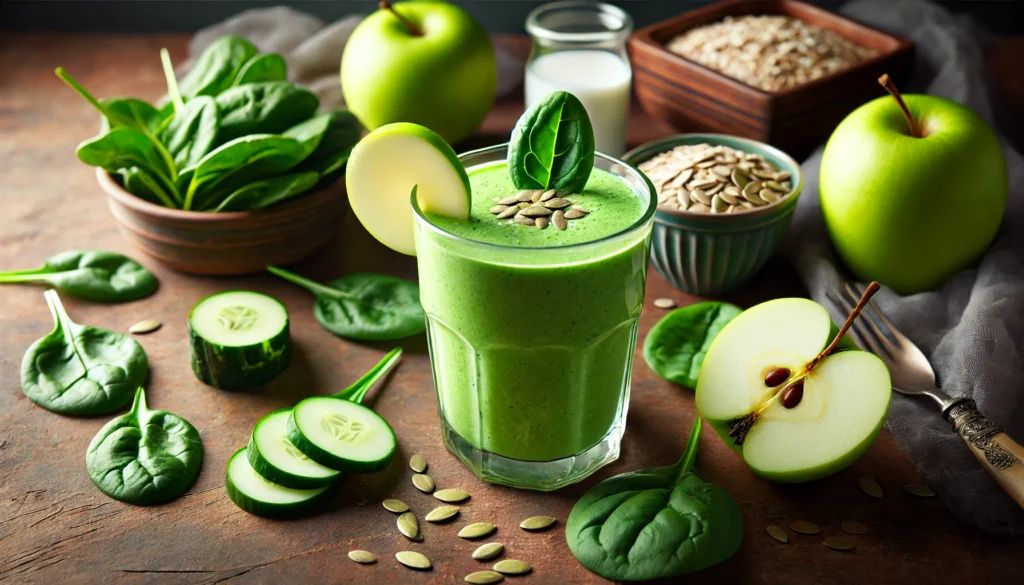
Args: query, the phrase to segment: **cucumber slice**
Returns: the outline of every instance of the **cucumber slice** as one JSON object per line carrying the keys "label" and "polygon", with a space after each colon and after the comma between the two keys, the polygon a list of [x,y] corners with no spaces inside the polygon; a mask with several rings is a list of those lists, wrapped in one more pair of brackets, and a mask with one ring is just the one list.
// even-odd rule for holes
{"label": "cucumber slice", "polygon": [[259,516],[282,518],[298,516],[309,512],[329,497],[329,486],[308,490],[299,490],[285,487],[268,481],[254,470],[248,462],[247,448],[242,448],[229,459],[226,470],[226,489],[230,499],[243,510]]}
{"label": "cucumber slice", "polygon": [[341,476],[340,472],[321,465],[310,459],[295,447],[287,438],[287,422],[292,409],[288,408],[272,412],[259,421],[253,429],[248,447],[248,461],[255,471],[268,480],[282,486],[297,489],[311,489],[329,485]]}
{"label": "cucumber slice", "polygon": [[242,390],[264,385],[279,376],[290,364],[291,350],[288,313],[284,306],[272,297],[253,291],[226,291],[205,298],[194,306],[189,316],[188,327],[192,353],[192,368],[198,378],[206,384],[225,390]]}
{"label": "cucumber slice", "polygon": [[391,370],[401,357],[401,349],[394,349],[372,369],[349,388],[333,396],[313,397],[302,400],[293,409],[287,423],[287,437],[293,445],[315,462],[340,471],[355,473],[367,473],[377,471],[386,467],[397,447],[397,443],[394,432],[385,419],[370,409],[359,404],[368,391]]}

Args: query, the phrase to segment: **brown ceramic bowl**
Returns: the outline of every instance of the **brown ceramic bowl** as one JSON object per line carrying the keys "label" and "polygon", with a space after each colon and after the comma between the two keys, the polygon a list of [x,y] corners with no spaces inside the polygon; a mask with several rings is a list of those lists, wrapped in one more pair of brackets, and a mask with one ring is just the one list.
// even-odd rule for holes
{"label": "brown ceramic bowl", "polygon": [[298,261],[324,246],[337,234],[348,207],[343,181],[293,201],[262,210],[220,213],[185,211],[163,207],[144,200],[126,191],[105,171],[97,168],[97,180],[108,196],[108,205],[124,236],[145,253],[178,270],[189,273],[213,275],[235,275],[261,272],[267,265],[286,264]]}
{"label": "brown ceramic bowl", "polygon": [[[906,39],[874,29],[847,18],[796,0],[724,0],[639,30],[631,37],[629,44],[637,99],[645,111],[685,132],[714,132],[734,135],[768,143],[799,158],[826,140],[840,121],[858,106],[885,93],[876,80],[885,72],[902,88],[908,80],[913,58],[913,44]],[[693,28],[722,20],[725,16],[758,15],[787,15],[835,32],[859,45],[878,50],[878,56],[794,88],[774,92],[764,91],[688,60],[667,50],[666,45],[671,39]]]}

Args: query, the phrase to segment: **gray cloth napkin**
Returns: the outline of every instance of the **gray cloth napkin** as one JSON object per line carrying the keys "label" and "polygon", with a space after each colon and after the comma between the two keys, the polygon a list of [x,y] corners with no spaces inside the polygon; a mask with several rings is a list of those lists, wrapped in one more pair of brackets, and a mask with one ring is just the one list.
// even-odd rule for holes
{"label": "gray cloth napkin", "polygon": [[[974,398],[980,410],[1019,442],[1024,440],[1024,159],[1003,139],[1010,175],[1009,201],[1001,231],[992,246],[975,267],[962,271],[935,291],[902,297],[884,287],[875,297],[882,310],[930,359],[942,389],[951,395]],[[930,399],[894,394],[887,426],[909,454],[923,480],[941,496],[958,519],[993,534],[1024,535],[1024,513],[986,473]],[[917,58],[909,91],[944,97],[965,104],[992,124],[993,116],[984,75],[985,65],[977,34],[967,21],[958,20],[942,8],[922,0],[861,0],[845,5],[842,12],[858,20],[905,36],[917,43]],[[821,148],[802,164],[807,181],[790,231],[789,252],[813,298],[828,307],[838,323],[847,315],[825,297],[828,291],[838,290],[845,277],[837,263],[820,212],[818,177],[822,152]]]}

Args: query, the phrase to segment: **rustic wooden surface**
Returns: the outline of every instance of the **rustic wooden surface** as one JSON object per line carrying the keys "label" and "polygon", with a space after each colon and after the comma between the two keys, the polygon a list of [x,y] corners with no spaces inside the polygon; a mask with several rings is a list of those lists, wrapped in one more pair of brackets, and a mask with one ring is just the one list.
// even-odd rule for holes
{"label": "rustic wooden surface", "polygon": [[[0,286],[0,583],[455,583],[484,565],[469,558],[476,545],[454,535],[466,521],[492,521],[500,526],[495,538],[507,544],[507,557],[529,560],[535,573],[512,581],[536,584],[605,582],[576,564],[564,541],[564,522],[575,499],[600,479],[637,468],[675,462],[694,416],[692,393],[657,378],[638,355],[622,458],[585,482],[550,495],[485,485],[475,479],[442,446],[424,341],[407,344],[408,356],[374,407],[397,429],[400,450],[389,468],[379,474],[350,477],[323,514],[297,521],[268,521],[240,511],[225,495],[224,468],[229,455],[246,444],[252,425],[266,413],[309,395],[333,392],[357,378],[381,356],[384,348],[360,345],[332,337],[313,321],[309,294],[272,277],[200,278],[176,273],[131,250],[117,232],[91,171],[72,154],[77,143],[96,132],[96,114],[52,75],[53,66],[62,65],[99,96],[129,94],[151,99],[163,92],[157,50],[167,45],[178,62],[185,57],[184,37],[6,35],[0,45],[0,268],[32,268],[53,252],[75,248],[104,248],[133,254],[160,276],[161,290],[148,300],[111,307],[64,298],[70,316],[81,322],[121,331],[144,317],[164,321],[162,330],[139,339],[150,357],[149,404],[185,416],[202,432],[206,456],[198,483],[177,501],[157,507],[133,507],[107,498],[93,486],[84,467],[84,454],[91,437],[109,418],[68,418],[34,406],[19,390],[18,373],[24,348],[53,327],[39,287]],[[741,506],[745,522],[744,545],[732,560],[693,577],[703,583],[1019,583],[1015,561],[1024,550],[1020,542],[987,537],[955,523],[939,499],[917,500],[900,487],[915,480],[914,469],[887,431],[861,460],[833,477],[807,485],[776,485],[754,476],[714,433],[704,435],[697,466],[703,476],[725,487]],[[199,384],[189,369],[185,322],[189,307],[207,294],[234,287],[258,289],[281,299],[291,311],[297,359],[282,378],[259,392],[231,394]],[[395,517],[379,505],[385,497],[400,497],[422,515],[438,502],[412,488],[407,460],[415,452],[425,454],[438,487],[462,487],[473,494],[455,525],[425,525],[423,543],[408,543],[395,529]],[[322,279],[353,271],[383,271],[414,278],[413,262],[381,247],[348,217],[334,246],[295,267],[300,272]],[[778,544],[765,534],[766,525],[810,519],[833,535],[845,519],[867,523],[869,534],[857,537],[857,551],[845,554],[823,548],[820,536],[791,535],[790,544]],[[773,261],[734,301],[744,305],[801,291],[795,273],[781,261]],[[522,107],[513,101],[498,105],[474,143],[498,142],[507,133]],[[697,300],[674,291],[652,271],[640,332],[646,332],[661,314],[649,301],[668,295],[683,305]],[[414,573],[396,563],[392,554],[405,549],[421,550],[435,562],[432,572]],[[629,137],[634,144],[671,131],[636,112]],[[561,520],[553,530],[531,535],[516,527],[521,518],[547,513]],[[871,499],[856,488],[860,476],[876,476],[885,489],[885,498]],[[359,566],[345,557],[352,548],[369,549],[381,558],[375,566]]]}

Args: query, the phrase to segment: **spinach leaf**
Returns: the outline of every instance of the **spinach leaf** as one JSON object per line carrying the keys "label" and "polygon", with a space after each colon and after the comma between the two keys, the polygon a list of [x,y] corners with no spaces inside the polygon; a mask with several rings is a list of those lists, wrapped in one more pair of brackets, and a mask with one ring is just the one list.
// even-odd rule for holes
{"label": "spinach leaf", "polygon": [[375,341],[401,339],[422,332],[425,328],[425,315],[419,300],[419,289],[417,285],[401,278],[375,274],[350,274],[323,285],[277,267],[268,266],[269,272],[304,288],[316,295],[314,310],[315,319],[326,329],[337,336],[358,340]]}
{"label": "spinach leaf", "polygon": [[556,90],[527,110],[519,120],[513,131],[509,148],[508,165],[511,180],[518,189],[563,189],[576,193],[583,191],[594,165],[595,140],[592,125],[586,110],[580,101],[571,93]]}
{"label": "spinach leaf", "polygon": [[86,164],[103,168],[110,173],[117,173],[119,169],[137,167],[146,171],[152,179],[159,184],[163,192],[174,198],[171,202],[164,202],[169,206],[178,207],[178,191],[175,185],[176,171],[170,154],[138,129],[129,127],[118,127],[105,134],[95,137],[80,144],[76,152],[79,159]]}
{"label": "spinach leaf", "polygon": [[174,158],[175,166],[180,169],[195,165],[212,150],[216,140],[219,127],[219,110],[215,100],[207,96],[199,96],[189,101],[172,118],[162,133],[161,138]]}
{"label": "spinach leaf", "polygon": [[38,282],[45,283],[58,290],[84,299],[108,302],[128,302],[149,296],[157,290],[158,282],[153,274],[128,257],[113,252],[87,250],[62,252],[47,259],[40,269],[0,273],[0,283],[15,283]]}
{"label": "spinach leaf", "polygon": [[330,125],[330,114],[320,114],[293,126],[281,134],[284,136],[293,138],[302,144],[306,152],[306,157],[313,153],[319,145]]}
{"label": "spinach leaf", "polygon": [[87,449],[86,464],[90,477],[100,490],[114,499],[136,505],[149,505],[163,503],[179,497],[193,484],[199,473],[203,457],[203,444],[198,431],[185,419],[166,411],[148,409],[143,388],[138,387],[131,411],[108,422],[95,436]]}
{"label": "spinach leaf", "polygon": [[271,81],[285,81],[287,77],[287,65],[285,61],[280,55],[273,53],[267,53],[255,57],[246,62],[233,82],[233,86],[237,86],[252,83]]}
{"label": "spinach leaf", "polygon": [[24,394],[35,403],[51,411],[72,415],[90,415],[107,413],[119,409],[131,400],[132,392],[144,382],[148,373],[148,360],[141,346],[129,335],[74,323],[67,315],[56,292],[50,289],[44,293],[55,322],[54,330],[34,343],[26,352],[21,365],[21,383]]}
{"label": "spinach leaf", "polygon": [[119,168],[117,173],[125,190],[142,199],[171,208],[178,208],[179,204],[173,195],[167,192],[166,188],[147,171],[138,167]]}
{"label": "spinach leaf", "polygon": [[198,96],[215,96],[232,86],[239,73],[247,62],[258,54],[257,48],[248,40],[235,36],[224,36],[211,43],[203,52],[190,70],[180,81],[179,88],[181,95],[188,99]]}
{"label": "spinach leaf", "polygon": [[319,107],[319,101],[315,94],[306,89],[285,81],[253,83],[230,88],[218,95],[216,99],[221,115],[217,143],[222,144],[239,137],[254,134],[278,134],[314,115]]}
{"label": "spinach leaf", "polygon": [[190,178],[184,201],[183,209],[205,210],[215,208],[234,191],[249,183],[278,175],[297,165],[307,153],[300,143],[293,138],[263,134],[242,137],[221,146],[207,155],[193,168],[187,168],[181,172]]}
{"label": "spinach leaf", "polygon": [[739,508],[724,490],[699,478],[691,469],[696,456],[702,424],[699,418],[695,422],[682,458],[674,466],[640,470],[613,477],[590,489],[573,507],[566,525],[566,539],[573,554],[585,567],[607,579],[637,581],[674,576],[703,569],[726,560],[738,550],[743,537],[743,524]]}
{"label": "spinach leaf", "polygon": [[306,172],[283,175],[247,184],[229,195],[214,211],[219,212],[248,210],[265,208],[296,196],[311,189],[317,182],[320,176],[315,172]]}
{"label": "spinach leaf", "polygon": [[332,182],[344,167],[353,149],[360,139],[362,135],[363,128],[354,115],[346,109],[338,109],[322,115],[328,117],[328,127],[323,133],[315,149],[301,164],[297,170],[318,172],[322,177],[320,185]]}
{"label": "spinach leaf", "polygon": [[675,310],[664,317],[651,329],[646,338],[643,353],[646,362],[660,377],[695,390],[704,358],[714,339],[725,326],[743,311],[737,306],[721,302],[702,302]]}

